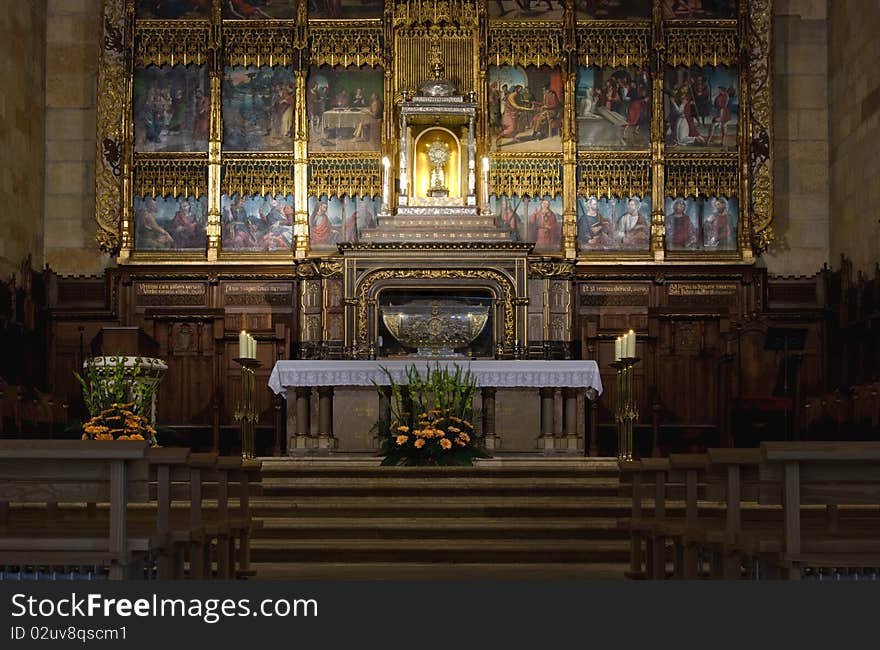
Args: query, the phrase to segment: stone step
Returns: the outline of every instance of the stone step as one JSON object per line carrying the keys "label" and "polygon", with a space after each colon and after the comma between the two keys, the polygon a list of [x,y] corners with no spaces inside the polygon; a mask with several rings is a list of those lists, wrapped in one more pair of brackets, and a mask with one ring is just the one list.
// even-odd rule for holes
{"label": "stone step", "polygon": [[454,241],[469,242],[478,241],[495,242],[512,241],[511,233],[507,231],[494,229],[490,230],[473,230],[463,231],[458,228],[450,228],[446,230],[440,228],[403,230],[395,228],[387,230],[365,230],[360,236],[361,241],[412,242],[434,241],[441,242]]}
{"label": "stone step", "polygon": [[303,473],[326,473],[330,475],[373,476],[383,477],[392,476],[517,476],[529,477],[538,476],[618,476],[617,460],[608,458],[588,458],[576,456],[553,456],[524,459],[520,457],[496,457],[489,459],[477,459],[472,467],[435,466],[429,467],[395,466],[381,466],[382,458],[374,455],[353,457],[332,457],[310,456],[286,458],[261,458],[263,476],[289,475]]}
{"label": "stone step", "polygon": [[422,562],[362,562],[358,563],[332,562],[297,562],[287,561],[252,563],[251,568],[256,571],[256,579],[265,580],[451,580],[470,579],[474,580],[549,579],[623,579],[629,567],[627,562],[541,563],[522,562],[512,563],[472,563],[464,562],[450,563]]}
{"label": "stone step", "polygon": [[252,558],[254,562],[360,562],[478,562],[485,563],[508,562],[623,562],[628,556],[629,544],[626,540],[518,539],[470,539],[464,540],[451,538],[423,539],[353,539],[321,538],[302,540],[285,538],[281,539],[254,539],[251,544]]}
{"label": "stone step", "polygon": [[491,216],[483,216],[470,215],[463,217],[445,217],[430,216],[408,217],[397,216],[391,217],[379,217],[379,228],[420,228],[424,229],[441,228],[469,229],[476,228],[496,228],[495,218]]}
{"label": "stone step", "polygon": [[572,494],[618,496],[620,486],[615,478],[599,477],[568,478],[540,477],[533,478],[473,477],[431,477],[405,476],[375,477],[321,476],[294,476],[290,477],[263,477],[263,496],[274,495],[360,493],[365,492],[376,496],[412,492],[423,495],[440,493],[450,498],[463,494],[474,496],[484,495],[523,494],[565,495]]}
{"label": "stone step", "polygon": [[574,539],[623,539],[617,518],[597,517],[579,520],[570,518],[498,518],[484,517],[462,518],[439,517],[431,518],[407,517],[373,517],[360,519],[345,517],[278,517],[263,520],[262,527],[254,532],[253,539],[289,539],[329,538],[338,539],[388,539],[411,538],[426,539],[439,538],[472,539],[486,538],[497,539],[539,539],[543,538]]}

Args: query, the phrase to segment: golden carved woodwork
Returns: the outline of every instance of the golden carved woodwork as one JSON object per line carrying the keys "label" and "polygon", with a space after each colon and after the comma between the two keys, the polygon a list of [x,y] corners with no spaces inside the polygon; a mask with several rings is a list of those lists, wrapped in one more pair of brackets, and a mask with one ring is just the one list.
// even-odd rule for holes
{"label": "golden carved woodwork", "polygon": [[145,67],[151,65],[200,65],[206,62],[208,52],[210,31],[208,22],[198,21],[188,21],[184,24],[180,21],[138,21],[134,41],[134,62],[136,67]]}
{"label": "golden carved woodwork", "polygon": [[665,168],[665,196],[682,196],[720,196],[731,197],[738,196],[739,186],[739,179],[737,159],[732,156],[707,156],[703,157],[690,157],[668,161]]}
{"label": "golden carved woodwork", "polygon": [[314,259],[296,265],[296,273],[298,277],[306,279],[313,278],[341,278],[343,274],[343,263],[339,260],[329,259]]}
{"label": "golden carved woodwork", "polygon": [[205,159],[167,158],[159,158],[139,156],[135,166],[134,181],[134,196],[144,196],[197,197],[207,194],[207,168]]}
{"label": "golden carved woodwork", "polygon": [[575,267],[574,263],[565,261],[562,262],[558,261],[535,260],[529,262],[528,269],[528,273],[530,277],[547,278],[572,278]]}
{"label": "golden carved woodwork", "polygon": [[665,34],[666,41],[665,64],[672,66],[691,66],[722,65],[729,66],[739,64],[739,52],[736,26],[734,22],[728,27],[715,27],[710,24],[683,27],[679,26],[667,28]]}
{"label": "golden carved woodwork", "polygon": [[293,158],[264,158],[252,157],[244,159],[225,159],[221,183],[221,193],[227,195],[240,194],[238,195],[256,194],[263,195],[294,194],[293,163]]}
{"label": "golden carved woodwork", "polygon": [[[119,253],[119,260],[126,263],[133,247],[132,198],[137,194],[208,195],[208,262],[215,260],[219,249],[219,205],[221,193],[294,193],[295,199],[294,256],[304,260],[309,254],[307,201],[310,194],[381,195],[383,153],[395,164],[398,125],[394,102],[432,76],[428,47],[438,45],[445,72],[463,94],[476,92],[476,155],[491,155],[490,192],[494,194],[563,195],[563,250],[566,257],[576,257],[576,197],[678,194],[718,194],[740,198],[740,250],[744,261],[765,250],[772,240],[772,0],[741,0],[738,20],[663,20],[657,2],[651,20],[577,21],[573,4],[569,2],[562,20],[488,20],[489,0],[386,0],[382,18],[354,20],[307,20],[307,0],[299,1],[296,20],[223,21],[221,0],[214,0],[210,20],[134,20],[134,0],[104,0],[104,23],[97,98],[96,239],[103,250]],[[207,158],[196,154],[133,154],[132,75],[137,65],[206,65],[211,87],[210,137]],[[380,154],[308,154],[305,78],[310,65],[381,66],[385,72],[385,111]],[[562,148],[558,154],[488,154],[487,70],[490,65],[555,66],[563,69],[565,83]],[[663,73],[664,66],[738,65],[740,76],[740,108],[737,152],[730,155],[664,152]],[[292,156],[265,153],[222,155],[221,74],[225,66],[291,65],[296,78],[297,96]],[[577,152],[576,66],[651,67],[654,77],[650,152]],[[653,259],[663,260],[663,208],[658,197],[651,213]]]}
{"label": "golden carved woodwork", "polygon": [[577,195],[584,197],[595,196],[601,198],[638,196],[643,197],[651,192],[652,188],[650,158],[644,154],[634,154],[617,153],[600,155],[583,153],[578,162],[578,176]]}
{"label": "golden carved woodwork", "polygon": [[651,24],[638,24],[614,21],[593,22],[588,26],[579,25],[576,30],[577,64],[585,66],[628,66],[645,67],[650,63]]}
{"label": "golden carved woodwork", "polygon": [[293,60],[293,43],[294,33],[289,24],[273,22],[269,26],[263,23],[256,27],[248,23],[232,25],[226,28],[224,37],[225,66],[289,66]]}
{"label": "golden carved woodwork", "polygon": [[505,346],[512,346],[515,340],[515,307],[517,302],[515,289],[510,278],[499,271],[491,269],[382,269],[367,274],[359,280],[356,291],[357,299],[357,328],[359,344],[364,348],[368,347],[369,318],[369,307],[375,305],[375,298],[371,297],[371,290],[376,283],[387,279],[404,280],[462,279],[487,280],[496,284],[503,294],[502,303],[504,315],[503,329]]}
{"label": "golden carved woodwork", "polygon": [[497,156],[490,158],[490,192],[496,196],[505,195],[510,196],[528,194],[532,196],[556,195],[562,192],[562,158],[530,154],[507,154],[503,157]]}
{"label": "golden carved woodwork", "polygon": [[432,61],[427,54],[428,46],[435,43],[439,46],[446,77],[457,86],[458,92],[464,94],[475,89],[473,29],[450,25],[428,27],[417,25],[407,29],[400,29],[395,32],[394,83],[395,96],[405,90],[414,91],[426,80],[433,78]]}
{"label": "golden carved woodwork", "polygon": [[343,22],[338,22],[331,24],[320,24],[310,27],[311,48],[310,63],[317,66],[325,65],[334,66],[338,65],[359,67],[363,65],[378,67],[384,64],[384,48],[380,21],[371,21],[366,25],[359,23],[353,25]]}
{"label": "golden carved woodwork", "polygon": [[751,0],[748,14],[748,46],[750,53],[747,66],[750,91],[749,113],[751,140],[748,144],[749,150],[748,168],[751,180],[749,201],[751,216],[752,248],[759,254],[768,248],[775,237],[771,226],[773,201],[772,146],[772,72],[771,68],[772,46],[772,0]]}
{"label": "golden carved woodwork", "polygon": [[428,24],[455,23],[466,26],[474,26],[477,21],[478,3],[473,0],[398,0],[394,5],[393,9],[392,20],[394,27],[403,27],[422,24]]}
{"label": "golden carved woodwork", "polygon": [[319,196],[323,195],[374,196],[382,193],[382,168],[379,155],[361,154],[322,154],[309,157],[310,176],[308,182],[308,194]]}
{"label": "golden carved woodwork", "polygon": [[488,33],[488,61],[489,65],[550,66],[557,66],[562,64],[564,60],[562,31],[559,24],[550,22],[537,24],[533,22],[506,22],[490,25]]}
{"label": "golden carved woodwork", "polygon": [[[121,247],[130,249],[132,245],[131,238],[122,242],[121,233],[130,230],[123,227],[123,213],[129,222],[131,218],[131,195],[128,180],[130,173],[129,161],[131,147],[130,122],[124,118],[128,111],[130,99],[130,78],[127,73],[125,62],[126,38],[124,0],[107,0],[104,7],[103,22],[103,38],[99,56],[97,104],[96,207],[95,217],[97,224],[96,241],[102,251],[113,252]],[[123,191],[125,184],[129,190],[127,194]]]}

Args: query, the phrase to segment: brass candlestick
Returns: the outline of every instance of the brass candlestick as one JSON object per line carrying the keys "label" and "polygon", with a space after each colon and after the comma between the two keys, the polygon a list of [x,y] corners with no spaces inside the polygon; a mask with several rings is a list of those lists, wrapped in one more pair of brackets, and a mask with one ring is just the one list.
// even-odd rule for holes
{"label": "brass candlestick", "polygon": [[634,367],[641,359],[634,357],[625,357],[611,364],[616,370],[615,420],[618,438],[618,460],[633,460],[633,437],[634,423],[639,417],[637,400],[634,385]]}
{"label": "brass candlestick", "polygon": [[255,459],[255,428],[258,417],[256,405],[256,387],[255,370],[263,365],[254,358],[234,358],[233,360],[241,366],[241,385],[238,403],[233,416],[236,421],[240,423],[241,439],[241,454],[244,459]]}

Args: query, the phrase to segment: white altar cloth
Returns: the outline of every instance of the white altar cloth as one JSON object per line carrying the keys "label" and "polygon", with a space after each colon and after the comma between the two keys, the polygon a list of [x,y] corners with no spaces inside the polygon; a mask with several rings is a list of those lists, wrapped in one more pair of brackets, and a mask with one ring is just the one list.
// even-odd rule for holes
{"label": "white altar cloth", "polygon": [[453,366],[457,364],[464,369],[470,369],[479,386],[501,388],[533,388],[556,387],[593,389],[598,394],[602,394],[602,385],[599,371],[596,361],[588,360],[549,361],[537,360],[383,360],[298,360],[278,361],[272,371],[268,384],[275,394],[286,394],[288,387],[355,386],[387,385],[387,377],[382,369],[387,369],[396,382],[406,383],[405,369],[415,364],[423,376],[428,365]]}

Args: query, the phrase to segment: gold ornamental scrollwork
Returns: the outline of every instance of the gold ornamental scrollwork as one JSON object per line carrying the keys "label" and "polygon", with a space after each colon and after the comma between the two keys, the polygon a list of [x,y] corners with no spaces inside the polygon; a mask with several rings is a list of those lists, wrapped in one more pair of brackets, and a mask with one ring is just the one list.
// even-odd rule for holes
{"label": "gold ornamental scrollwork", "polygon": [[134,177],[134,195],[139,196],[156,196],[185,197],[206,195],[208,178],[206,159],[197,159],[142,158],[136,161]]}
{"label": "gold ornamental scrollwork", "polygon": [[728,27],[714,27],[710,25],[668,27],[665,32],[666,44],[666,65],[676,66],[737,65],[739,57],[737,30],[735,23]]}
{"label": "gold ornamental scrollwork", "polygon": [[310,279],[321,278],[325,279],[342,277],[343,273],[343,264],[341,260],[328,260],[319,259],[315,260],[311,260],[297,264],[296,269],[297,277],[304,279]]}
{"label": "gold ornamental scrollwork", "polygon": [[728,157],[708,157],[677,159],[667,162],[665,169],[665,196],[680,196],[718,196],[733,197],[738,196],[739,181],[738,164],[736,158]]}
{"label": "gold ornamental scrollwork", "polygon": [[134,66],[143,67],[151,65],[200,65],[206,62],[209,44],[210,28],[208,21],[160,21],[146,20],[137,22],[134,46]]}
{"label": "gold ornamental scrollwork", "polygon": [[287,22],[271,23],[271,27],[264,22],[258,27],[247,24],[233,24],[226,27],[224,34],[224,43],[225,63],[229,66],[289,66],[293,60],[294,42],[294,24]]}
{"label": "gold ornamental scrollwork", "polygon": [[533,22],[506,22],[490,25],[488,33],[489,37],[488,48],[488,63],[492,65],[543,66],[560,66],[564,61],[562,26],[556,23],[537,24]]}
{"label": "gold ornamental scrollwork", "polygon": [[750,122],[751,140],[749,144],[749,165],[751,176],[752,247],[757,254],[765,251],[773,241],[772,218],[773,193],[772,158],[772,42],[772,0],[752,0],[749,13],[748,26],[750,97]]}
{"label": "gold ornamental scrollwork", "polygon": [[473,0],[398,0],[393,6],[393,23],[395,27],[400,27],[424,24],[457,24],[465,26],[475,26],[477,21],[477,3]]}
{"label": "gold ornamental scrollwork", "polygon": [[372,272],[366,275],[359,281],[357,289],[357,330],[360,345],[366,347],[368,343],[368,334],[369,330],[368,319],[370,303],[376,304],[371,295],[371,290],[376,283],[388,279],[432,280],[437,279],[469,279],[488,280],[498,284],[503,294],[502,300],[504,315],[504,338],[505,346],[513,345],[515,338],[515,291],[510,278],[498,271],[490,269],[385,269]]}
{"label": "gold ornamental scrollwork", "polygon": [[99,57],[97,108],[96,220],[97,226],[96,241],[102,251],[115,253],[120,245],[121,207],[123,203],[122,190],[122,180],[129,170],[126,160],[130,144],[126,142],[124,123],[124,112],[119,108],[126,105],[127,73],[125,63],[125,23],[124,0],[107,0],[104,5],[103,26],[103,39]]}
{"label": "gold ornamental scrollwork", "polygon": [[496,196],[507,195],[553,196],[562,192],[563,184],[562,156],[555,157],[507,154],[503,157],[493,156],[490,160],[490,192]]}
{"label": "gold ornamental scrollwork", "polygon": [[564,261],[529,260],[528,271],[530,277],[539,278],[571,278],[574,272],[575,266],[574,262]]}
{"label": "gold ornamental scrollwork", "polygon": [[373,196],[380,195],[382,190],[382,169],[379,154],[373,156],[361,154],[355,156],[344,154],[322,154],[309,157],[309,169],[308,194],[319,196],[324,195]]}
{"label": "gold ornamental scrollwork", "polygon": [[280,194],[288,195],[294,193],[293,158],[271,159],[254,157],[246,159],[225,159],[221,181],[221,193],[226,195],[267,194],[275,195]]}
{"label": "gold ornamental scrollwork", "polygon": [[613,197],[644,196],[651,193],[652,182],[650,157],[646,154],[636,154],[616,153],[600,155],[592,154],[586,155],[578,160],[577,187],[577,196]]}
{"label": "gold ornamental scrollwork", "polygon": [[576,30],[577,56],[578,64],[586,67],[595,66],[629,66],[644,67],[649,64],[651,53],[651,24],[620,23],[613,20],[599,24],[594,23],[588,26],[578,26]]}
{"label": "gold ornamental scrollwork", "polygon": [[330,24],[320,24],[310,27],[311,46],[310,63],[317,66],[324,65],[334,66],[338,65],[359,67],[363,65],[374,67],[382,66],[384,62],[384,51],[381,22],[375,20],[376,24],[352,26],[349,21]]}

